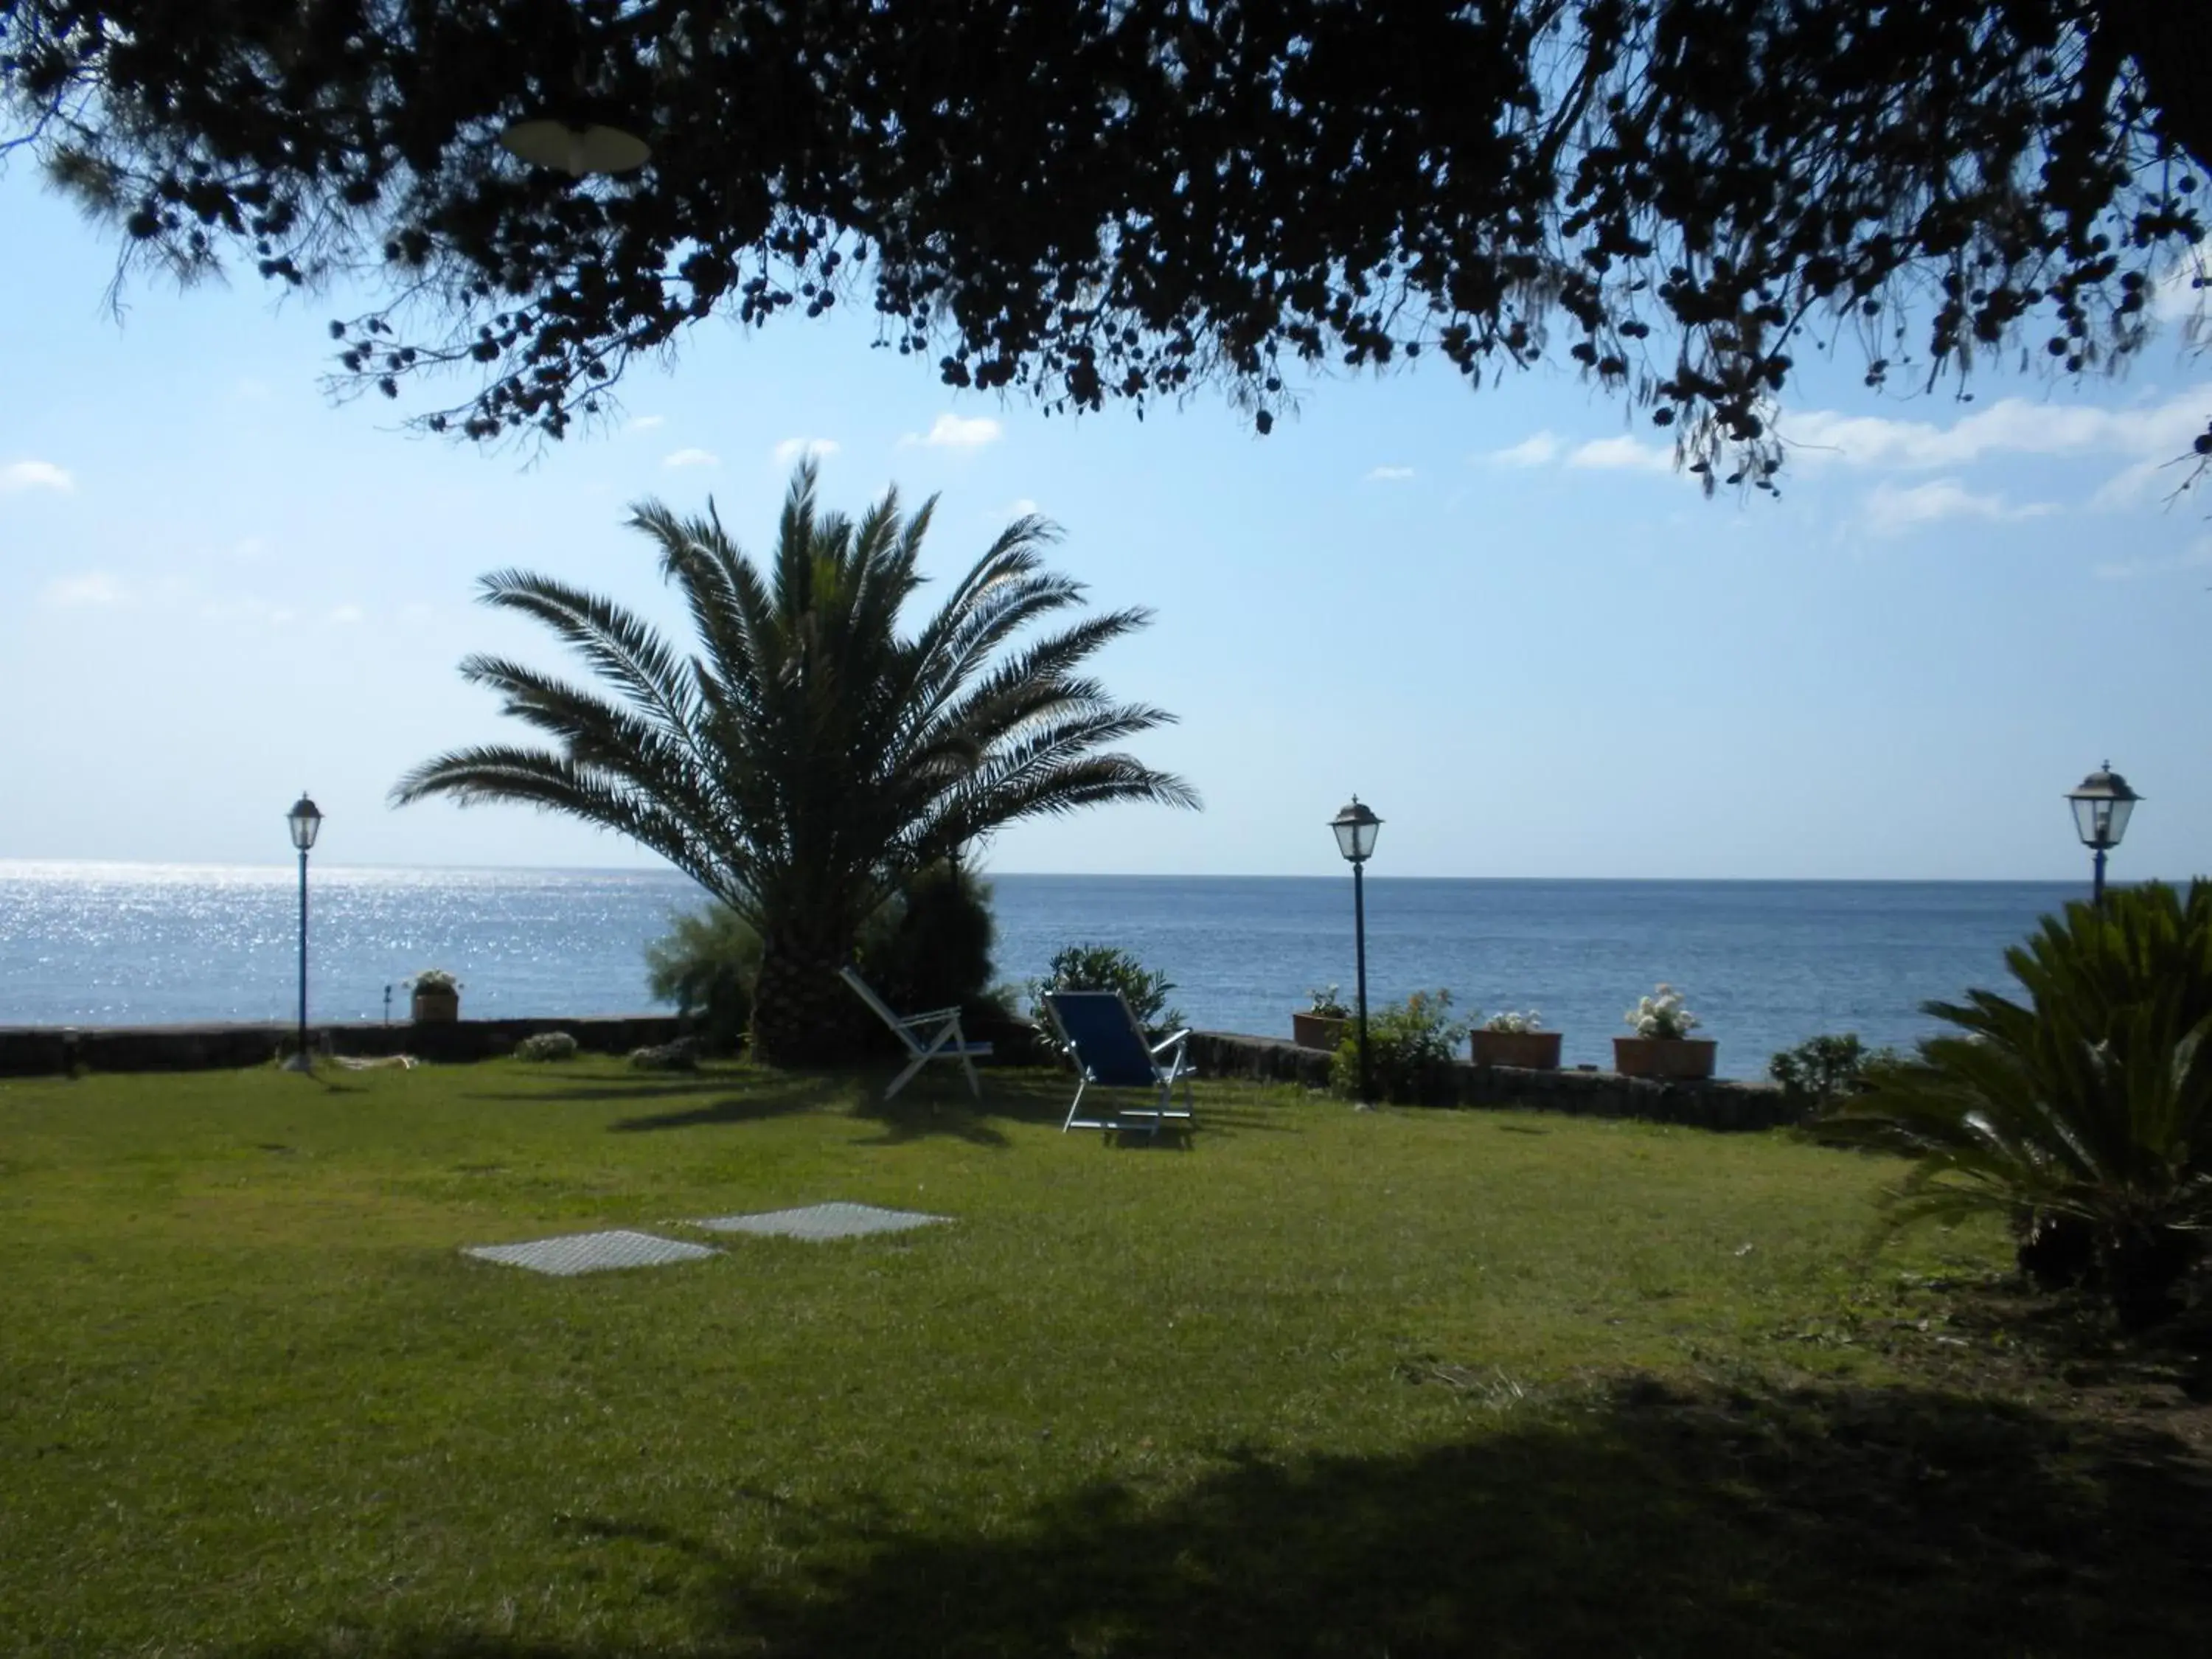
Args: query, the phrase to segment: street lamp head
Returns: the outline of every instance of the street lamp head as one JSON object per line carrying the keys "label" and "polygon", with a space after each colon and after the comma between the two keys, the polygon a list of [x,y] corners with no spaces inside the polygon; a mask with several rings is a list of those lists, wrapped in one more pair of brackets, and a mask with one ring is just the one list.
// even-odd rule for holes
{"label": "street lamp head", "polygon": [[514,123],[501,133],[499,143],[512,155],[535,166],[563,171],[574,177],[621,174],[635,170],[651,159],[651,146],[643,139],[618,127],[598,123],[574,124],[554,118],[537,118]]}
{"label": "street lamp head", "polygon": [[1342,857],[1358,866],[1371,856],[1382,821],[1355,795],[1330,822]]}
{"label": "street lamp head", "polygon": [[2080,838],[2086,846],[2102,852],[2119,846],[2134,804],[2141,799],[2121,775],[2110,769],[2109,762],[2089,775],[2067,798],[2072,805]]}
{"label": "street lamp head", "polygon": [[305,791],[290,810],[287,819],[294,847],[303,854],[313,847],[323,816]]}

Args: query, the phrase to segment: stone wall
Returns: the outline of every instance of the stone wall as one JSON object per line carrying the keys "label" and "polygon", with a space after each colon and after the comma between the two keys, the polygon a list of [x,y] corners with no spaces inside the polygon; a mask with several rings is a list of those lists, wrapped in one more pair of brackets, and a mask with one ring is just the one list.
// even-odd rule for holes
{"label": "stone wall", "polygon": [[[140,1072],[239,1067],[264,1064],[290,1047],[297,1031],[295,1024],[190,1024],[146,1027],[0,1027],[0,1075],[32,1075],[83,1069],[94,1072]],[[570,1032],[586,1051],[617,1054],[672,1040],[681,1032],[681,1022],[673,1015],[647,1014],[608,1018],[465,1020],[444,1023],[308,1026],[310,1042],[319,1051],[353,1056],[377,1056],[402,1053],[436,1061],[471,1061],[507,1054],[526,1036],[556,1030]]]}
{"label": "stone wall", "polygon": [[[1730,1081],[1662,1083],[1596,1072],[1541,1072],[1454,1062],[1441,1078],[1434,1104],[1513,1108],[1680,1123],[1712,1129],[1763,1129],[1802,1121],[1802,1114],[1773,1085]],[[263,1065],[289,1048],[295,1027],[270,1023],[127,1027],[0,1027],[0,1076],[230,1068]],[[509,1054],[522,1038],[544,1031],[566,1030],[589,1053],[622,1054],[681,1036],[684,1024],[673,1015],[646,1014],[611,1018],[465,1020],[446,1023],[310,1026],[310,1042],[321,1052],[365,1057],[404,1053],[434,1062],[468,1062]],[[1222,1032],[1194,1032],[1189,1051],[1201,1075],[1327,1087],[1330,1055],[1283,1041]],[[987,1022],[969,1031],[969,1038],[994,1042],[995,1065],[1047,1063],[1054,1058],[1025,1022]]]}
{"label": "stone wall", "polygon": [[[1804,1110],[1773,1085],[1723,1079],[1692,1082],[1666,1082],[1625,1077],[1614,1073],[1481,1066],[1455,1060],[1439,1078],[1434,1105],[1519,1109],[1676,1123],[1716,1130],[1762,1130],[1803,1121]],[[1194,1032],[1189,1050],[1201,1076],[1227,1077],[1327,1087],[1332,1056],[1279,1040],[1215,1032]]]}
{"label": "stone wall", "polygon": [[[61,1073],[79,1070],[112,1073],[230,1068],[263,1065],[291,1048],[297,1026],[291,1023],[209,1024],[139,1027],[0,1026],[0,1077]],[[671,1041],[684,1033],[684,1023],[672,1014],[576,1018],[538,1018],[426,1023],[309,1024],[309,1041],[317,1051],[364,1058],[402,1053],[436,1062],[467,1062],[507,1055],[522,1038],[544,1031],[567,1030],[586,1052],[617,1054]],[[981,1063],[1002,1066],[1050,1063],[1054,1056],[1025,1021],[983,1020],[965,1029],[969,1040],[993,1042],[995,1053]],[[868,1059],[893,1059],[899,1051],[880,1028],[868,1034],[882,1042]]]}

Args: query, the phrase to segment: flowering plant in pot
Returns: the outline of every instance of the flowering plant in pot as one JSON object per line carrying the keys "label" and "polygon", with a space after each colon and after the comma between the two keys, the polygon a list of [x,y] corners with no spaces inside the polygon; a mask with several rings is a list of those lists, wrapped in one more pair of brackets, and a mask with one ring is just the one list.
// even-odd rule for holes
{"label": "flowering plant in pot", "polygon": [[459,981],[447,969],[434,969],[422,972],[412,979],[411,1018],[417,1023],[446,1022],[458,1020]]}
{"label": "flowering plant in pot", "polygon": [[1491,1015],[1470,1032],[1471,1055],[1475,1064],[1542,1070],[1559,1069],[1562,1034],[1542,1030],[1540,1014],[1533,1009],[1526,1012],[1507,1011]]}
{"label": "flowering plant in pot", "polygon": [[1350,1021],[1352,1009],[1340,1000],[1338,985],[1333,984],[1310,991],[1310,1008],[1292,1013],[1294,1042],[1300,1048],[1334,1053]]}
{"label": "flowering plant in pot", "polygon": [[1685,1006],[1680,994],[1663,981],[1623,1016],[1637,1035],[1614,1038],[1616,1069],[1621,1075],[1680,1080],[1710,1078],[1713,1073],[1717,1043],[1711,1040],[1692,1038],[1688,1034],[1701,1023]]}

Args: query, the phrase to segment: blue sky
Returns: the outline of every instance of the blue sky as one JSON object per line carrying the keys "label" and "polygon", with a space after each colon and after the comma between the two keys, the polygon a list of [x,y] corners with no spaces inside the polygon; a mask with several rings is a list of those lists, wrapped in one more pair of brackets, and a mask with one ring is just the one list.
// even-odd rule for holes
{"label": "blue sky", "polygon": [[1355,790],[1384,817],[1376,875],[2074,878],[2087,867],[2059,796],[2107,756],[2145,795],[2114,873],[2179,877],[2212,868],[2212,776],[2205,765],[2212,537],[2202,493],[2166,504],[2190,439],[2212,411],[2212,367],[2172,336],[2118,381],[1981,377],[1971,401],[1867,392],[1854,343],[1791,388],[1783,430],[1800,446],[1779,501],[1703,498],[1624,405],[1551,368],[1475,389],[1438,369],[1322,383],[1265,440],[1220,398],[1070,420],[940,387],[929,367],[870,348],[860,318],[701,330],[671,368],[635,375],[608,431],[538,452],[483,451],[399,430],[406,403],[332,406],[319,392],[332,301],[276,302],[252,277],[185,295],[142,281],[108,312],[112,243],[19,166],[0,183],[0,857],[273,863],[289,857],[281,815],[304,785],[329,815],[319,856],[353,865],[628,865],[651,860],[611,837],[519,809],[386,808],[392,779],[437,750],[503,733],[490,702],[453,672],[473,648],[558,656],[550,641],[473,603],[477,575],[513,563],[581,581],[675,623],[625,505],[647,495],[719,511],[744,545],[764,550],[793,454],[812,443],[831,502],[856,508],[895,481],[911,502],[940,492],[932,568],[949,575],[1032,503],[1066,530],[1056,559],[1104,605],[1149,605],[1157,623],[1100,660],[1110,688],[1182,716],[1140,750],[1198,785],[1202,814],[1127,807],[1005,831],[989,854],[1000,871],[1322,874],[1340,871],[1324,820]]}

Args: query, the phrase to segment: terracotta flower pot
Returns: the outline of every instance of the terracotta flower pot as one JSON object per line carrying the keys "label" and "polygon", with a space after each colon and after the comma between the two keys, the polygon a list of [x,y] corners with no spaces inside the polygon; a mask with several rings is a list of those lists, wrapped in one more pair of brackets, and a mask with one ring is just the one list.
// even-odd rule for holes
{"label": "terracotta flower pot", "polygon": [[1558,1031],[1504,1032],[1477,1029],[1469,1033],[1472,1058],[1475,1064],[1539,1070],[1556,1070],[1559,1067],[1562,1036]]}
{"label": "terracotta flower pot", "polygon": [[1334,1053],[1338,1048],[1345,1033],[1352,1024],[1349,1018],[1314,1014],[1308,1012],[1294,1012],[1292,1016],[1293,1038],[1296,1046],[1309,1049]]}
{"label": "terracotta flower pot", "polygon": [[1710,1079],[1714,1071],[1717,1042],[1711,1039],[1614,1037],[1615,1070],[1623,1076],[1674,1080]]}
{"label": "terracotta flower pot", "polygon": [[411,1018],[416,1023],[450,1023],[459,1020],[459,990],[453,988],[417,987],[412,993]]}

